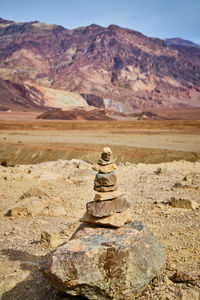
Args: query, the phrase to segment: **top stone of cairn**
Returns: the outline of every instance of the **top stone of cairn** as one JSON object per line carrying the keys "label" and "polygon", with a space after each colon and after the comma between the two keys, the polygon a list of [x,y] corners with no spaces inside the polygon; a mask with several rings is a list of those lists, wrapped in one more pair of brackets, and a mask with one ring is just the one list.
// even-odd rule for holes
{"label": "top stone of cairn", "polygon": [[103,149],[103,153],[105,153],[112,154],[112,150],[108,147],[104,147]]}
{"label": "top stone of cairn", "polygon": [[112,154],[112,152],[110,148],[109,147],[105,147],[104,146],[103,151],[101,155],[101,159],[103,159],[105,161],[110,161]]}
{"label": "top stone of cairn", "polygon": [[101,157],[98,161],[98,164],[102,166],[108,165],[113,163],[113,160],[111,159],[112,157],[112,151],[109,147],[105,147],[104,146],[103,151],[101,155]]}
{"label": "top stone of cairn", "polygon": [[108,173],[114,171],[116,169],[116,165],[115,165],[113,160],[112,157],[112,150],[108,147],[104,147],[102,152],[101,157],[98,161],[96,165],[93,166],[93,169],[101,173]]}

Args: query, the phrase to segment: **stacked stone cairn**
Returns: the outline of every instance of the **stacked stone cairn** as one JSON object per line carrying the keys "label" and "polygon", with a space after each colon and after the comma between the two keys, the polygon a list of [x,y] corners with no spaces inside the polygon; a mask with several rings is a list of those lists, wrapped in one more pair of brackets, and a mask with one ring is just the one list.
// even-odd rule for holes
{"label": "stacked stone cairn", "polygon": [[115,170],[117,167],[112,158],[112,153],[111,148],[105,147],[97,164],[93,166],[93,169],[98,172],[95,178],[94,183],[95,196],[94,201],[86,203],[86,212],[80,220],[82,222],[91,224],[95,224],[99,226],[105,226],[113,228],[118,228],[132,221],[132,217],[130,211],[130,203],[124,198],[117,185],[117,178],[115,172]]}
{"label": "stacked stone cairn", "polygon": [[101,158],[94,167],[94,170],[98,171],[94,181],[94,186],[95,194],[94,201],[87,203],[86,207],[87,209],[84,215],[81,219],[82,222],[72,236],[69,241],[57,248],[51,255],[48,262],[40,269],[51,285],[57,289],[73,296],[83,296],[87,299],[92,300],[123,300],[134,299],[135,295],[139,295],[146,287],[152,279],[159,276],[165,264],[165,252],[163,247],[156,238],[150,231],[147,226],[136,220],[132,221],[130,210],[130,203],[122,197],[122,195],[117,187],[117,180],[115,172],[116,166],[112,159],[112,151],[108,148],[104,148]]}

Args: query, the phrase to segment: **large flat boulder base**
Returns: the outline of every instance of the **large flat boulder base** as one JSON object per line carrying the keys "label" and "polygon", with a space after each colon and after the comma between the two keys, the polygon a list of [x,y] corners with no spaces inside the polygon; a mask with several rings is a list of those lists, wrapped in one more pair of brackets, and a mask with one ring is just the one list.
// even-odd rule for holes
{"label": "large flat boulder base", "polygon": [[104,300],[108,299],[123,300],[131,300],[145,289],[151,280],[160,274],[165,264],[165,251],[163,247],[157,239],[146,226],[139,222],[135,221],[117,229],[113,229],[84,223],[81,224],[73,235],[69,242],[57,248],[50,258],[49,261],[41,270],[52,286],[59,290],[71,295],[80,295],[92,300]]}

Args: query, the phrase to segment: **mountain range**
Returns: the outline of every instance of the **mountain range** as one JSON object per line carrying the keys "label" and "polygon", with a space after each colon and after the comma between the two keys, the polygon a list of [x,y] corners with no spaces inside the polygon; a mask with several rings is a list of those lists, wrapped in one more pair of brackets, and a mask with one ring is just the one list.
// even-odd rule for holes
{"label": "mountain range", "polygon": [[17,110],[42,110],[55,108],[65,109],[76,106],[83,107],[92,106],[104,109],[130,114],[144,111],[155,112],[164,116],[171,111],[181,111],[189,109],[195,110],[200,108],[200,46],[188,41],[177,38],[164,40],[148,37],[136,31],[119,27],[115,25],[111,25],[105,28],[94,24],[85,27],[69,30],[61,26],[46,24],[37,21],[22,23],[0,19],[0,110],[10,109]]}

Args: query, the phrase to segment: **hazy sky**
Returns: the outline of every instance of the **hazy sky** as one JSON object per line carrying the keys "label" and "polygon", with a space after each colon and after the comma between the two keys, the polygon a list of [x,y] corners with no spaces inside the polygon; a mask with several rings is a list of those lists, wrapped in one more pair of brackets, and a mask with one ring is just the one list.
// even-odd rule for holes
{"label": "hazy sky", "polygon": [[181,37],[195,42],[200,44],[200,0],[0,0],[0,17],[7,19],[24,22],[25,21],[33,21],[38,20],[46,23],[62,25],[69,29],[92,24],[93,23],[105,26],[114,24],[139,31],[148,36],[164,38],[175,37]]}

